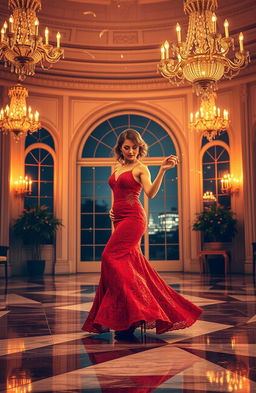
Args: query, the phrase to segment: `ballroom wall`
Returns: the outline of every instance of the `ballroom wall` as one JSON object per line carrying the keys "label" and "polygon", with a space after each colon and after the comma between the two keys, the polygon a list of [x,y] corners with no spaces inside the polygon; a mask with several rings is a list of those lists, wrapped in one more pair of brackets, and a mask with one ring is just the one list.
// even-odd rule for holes
{"label": "ballroom wall", "polygon": [[[55,178],[55,215],[61,218],[64,226],[57,234],[55,274],[76,273],[79,254],[77,241],[78,231],[77,219],[78,215],[77,197],[78,183],[76,169],[79,149],[88,134],[102,121],[110,116],[126,113],[134,113],[151,116],[156,119],[168,129],[176,147],[178,153],[182,155],[182,163],[178,172],[179,202],[179,211],[181,222],[180,254],[182,259],[181,270],[192,272],[199,271],[198,255],[201,245],[200,233],[191,230],[195,214],[202,209],[201,136],[188,128],[189,113],[198,107],[198,100],[189,87],[168,89],[168,83],[123,82],[104,83],[95,85],[91,83],[80,84],[79,88],[70,82],[66,87],[54,81],[51,86],[38,78],[30,79],[26,85],[29,89],[29,103],[40,112],[41,123],[53,136],[56,147]],[[232,272],[241,272],[250,273],[252,269],[252,241],[256,241],[255,224],[255,117],[256,80],[252,74],[221,83],[218,93],[218,105],[229,109],[232,121],[229,132],[231,171],[241,182],[239,193],[232,195],[232,207],[239,222],[238,231],[232,246]],[[24,139],[17,143],[6,135],[1,135],[1,193],[0,197],[1,217],[1,244],[8,244],[8,236],[9,226],[22,210],[22,199],[15,196],[12,187],[12,180],[24,173]],[[11,248],[10,257],[11,275],[23,274],[26,255],[26,249],[22,250],[16,245]],[[6,103],[7,90],[12,81],[1,80],[2,105]],[[45,249],[47,263],[46,274],[53,271],[53,252]]]}

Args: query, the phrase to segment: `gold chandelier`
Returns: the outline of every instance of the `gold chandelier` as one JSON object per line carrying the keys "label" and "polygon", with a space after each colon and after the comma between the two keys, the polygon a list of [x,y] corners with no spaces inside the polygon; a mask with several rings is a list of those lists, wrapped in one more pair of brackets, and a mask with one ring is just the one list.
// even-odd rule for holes
{"label": "gold chandelier", "polygon": [[20,84],[18,84],[13,87],[9,89],[8,95],[10,98],[10,106],[8,105],[0,110],[0,128],[3,133],[13,132],[15,140],[18,141],[20,137],[24,135],[28,132],[33,132],[37,131],[40,127],[39,114],[37,111],[33,115],[30,105],[27,109],[26,100],[27,95],[28,97],[28,90]]}
{"label": "gold chandelier", "polygon": [[223,131],[227,130],[230,124],[229,115],[226,109],[223,110],[223,115],[221,115],[221,111],[219,107],[217,109],[215,102],[216,93],[211,93],[210,98],[208,99],[202,99],[200,109],[195,114],[191,113],[190,118],[189,127],[197,131],[202,132],[202,135],[206,137],[210,142],[219,134]]}
{"label": "gold chandelier", "polygon": [[5,21],[1,30],[0,53],[0,58],[4,63],[5,67],[10,66],[12,72],[16,73],[21,81],[25,79],[27,75],[34,75],[35,71],[35,66],[40,62],[42,68],[46,70],[46,64],[57,63],[63,55],[64,51],[60,47],[60,40],[61,36],[59,32],[56,34],[57,42],[56,48],[49,44],[49,31],[47,26],[45,30],[45,43],[39,33],[39,21],[35,13],[41,10],[41,0],[9,0],[8,4],[11,14],[8,23]]}
{"label": "gold chandelier", "polygon": [[[161,47],[161,60],[158,67],[162,75],[167,78],[171,82],[177,85],[181,84],[186,80],[192,83],[194,92],[207,98],[211,92],[217,90],[217,82],[223,77],[230,79],[239,73],[240,69],[246,66],[249,61],[249,52],[244,50],[243,41],[243,34],[239,33],[239,50],[235,50],[233,38],[229,37],[228,21],[225,20],[224,25],[225,37],[218,33],[216,29],[216,22],[217,18],[215,12],[217,8],[217,0],[184,0],[184,12],[189,15],[189,24],[187,34],[186,41],[182,41],[181,28],[179,24],[176,25],[177,39],[177,43],[172,42],[170,45],[167,40]],[[233,60],[226,56],[231,47],[235,55]],[[170,57],[170,51],[175,57]]]}

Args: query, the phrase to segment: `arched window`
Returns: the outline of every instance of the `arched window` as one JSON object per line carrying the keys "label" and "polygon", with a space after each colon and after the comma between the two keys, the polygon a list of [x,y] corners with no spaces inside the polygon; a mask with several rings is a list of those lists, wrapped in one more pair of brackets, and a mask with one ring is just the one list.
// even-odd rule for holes
{"label": "arched window", "polygon": [[220,144],[216,141],[208,145],[210,146],[204,153],[202,159],[203,186],[203,193],[211,191],[216,198],[217,202],[225,206],[230,207],[231,201],[230,195],[223,194],[221,191],[221,179],[223,175],[230,172],[230,158],[229,153],[225,144]]}
{"label": "arched window", "polygon": [[38,206],[46,205],[52,213],[54,209],[54,141],[50,133],[44,129],[40,129],[39,131],[27,136],[26,138],[25,145],[27,149],[27,153],[25,159],[25,174],[32,178],[32,193],[24,197],[24,207],[27,208]]}
{"label": "arched window", "polygon": [[[114,166],[112,150],[120,133],[129,127],[138,131],[149,146],[149,157],[154,157],[154,163],[150,164],[148,159],[148,165],[153,179],[154,179],[164,156],[177,153],[171,138],[164,128],[156,122],[144,116],[131,114],[112,117],[96,127],[87,139],[82,149],[81,159],[79,159],[81,179],[81,215],[80,219],[81,225],[81,261],[95,261],[100,260],[102,251],[111,234],[111,222],[109,218],[109,213],[112,203],[111,191],[107,183],[107,179],[111,175]],[[179,240],[178,233],[179,227],[177,181],[177,168],[166,172],[160,191],[154,199],[148,199],[142,192],[141,199],[149,219],[149,226],[142,243],[142,248],[146,256],[152,260],[179,260]],[[106,158],[102,164],[101,158]]]}

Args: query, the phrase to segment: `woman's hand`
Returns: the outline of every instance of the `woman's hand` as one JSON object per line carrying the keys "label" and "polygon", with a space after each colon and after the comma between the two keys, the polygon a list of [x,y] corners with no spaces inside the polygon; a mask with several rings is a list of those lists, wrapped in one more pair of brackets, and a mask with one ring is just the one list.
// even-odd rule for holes
{"label": "woman's hand", "polygon": [[115,218],[112,208],[109,210],[109,215],[111,220],[114,221]]}
{"label": "woman's hand", "polygon": [[165,158],[161,165],[161,169],[166,170],[167,170],[174,167],[176,164],[177,166],[178,161],[178,157],[174,155],[170,155],[170,156]]}

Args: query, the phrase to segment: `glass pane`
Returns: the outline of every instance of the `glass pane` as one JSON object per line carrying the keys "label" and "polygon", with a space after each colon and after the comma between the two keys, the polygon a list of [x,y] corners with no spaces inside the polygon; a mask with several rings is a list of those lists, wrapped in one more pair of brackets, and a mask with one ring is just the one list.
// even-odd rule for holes
{"label": "glass pane", "polygon": [[203,158],[203,163],[211,163],[215,161],[214,156],[215,158],[215,152],[214,148],[210,148],[204,153]]}
{"label": "glass pane", "polygon": [[41,155],[41,163],[44,165],[50,165],[50,166],[54,164],[53,158],[51,154],[48,152],[44,150],[44,151]]}
{"label": "glass pane", "polygon": [[40,196],[40,206],[44,205],[48,207],[50,212],[53,212],[53,198],[41,198]]}
{"label": "glass pane", "polygon": [[178,210],[178,198],[176,197],[170,197],[166,198],[166,210],[167,212],[176,213]]}
{"label": "glass pane", "polygon": [[148,200],[149,207],[149,211],[152,212],[159,212],[164,210],[165,208],[165,199],[160,197],[158,197],[156,196],[155,198],[151,199]]}
{"label": "glass pane", "polygon": [[223,194],[218,197],[218,202],[222,205],[228,208],[232,207],[231,206],[231,196],[229,195],[223,195]]}
{"label": "glass pane", "polygon": [[92,133],[91,135],[92,135],[96,138],[100,140],[104,137],[105,134],[109,132],[110,129],[111,131],[111,127],[108,121],[105,121],[98,126],[95,129]]}
{"label": "glass pane", "polygon": [[89,246],[81,246],[81,261],[92,261],[93,259],[93,247],[91,246],[87,247]]}
{"label": "glass pane", "polygon": [[84,197],[93,197],[94,193],[93,187],[93,183],[89,182],[82,182],[81,185],[81,196]]}
{"label": "glass pane", "polygon": [[165,247],[163,246],[154,246],[150,245],[149,248],[149,259],[152,260],[165,260]]}
{"label": "glass pane", "polygon": [[103,142],[108,145],[112,147],[115,146],[116,142],[116,138],[117,139],[115,134],[112,131],[110,132],[103,138],[102,142]]}
{"label": "glass pane", "polygon": [[217,176],[218,178],[222,178],[224,174],[230,173],[229,172],[229,167],[230,167],[229,163],[218,163],[217,166]]}
{"label": "glass pane", "polygon": [[109,215],[110,214],[95,214],[95,227],[98,228],[111,228],[111,221]]}
{"label": "glass pane", "polygon": [[149,123],[148,129],[154,133],[157,137],[159,139],[166,135],[166,132],[161,125],[152,120],[151,119],[150,125]]}
{"label": "glass pane", "polygon": [[215,165],[213,164],[206,164],[208,165],[203,165],[203,175],[204,179],[210,179],[215,178]]}
{"label": "glass pane", "polygon": [[99,199],[95,201],[95,212],[108,213],[111,207],[111,199],[105,199],[107,198],[99,200]]}
{"label": "glass pane", "polygon": [[170,260],[178,260],[179,258],[179,246],[177,245],[167,245],[167,259]]}
{"label": "glass pane", "polygon": [[38,206],[38,197],[34,197],[26,196],[24,199],[24,208],[27,209],[33,208]]}
{"label": "glass pane", "polygon": [[85,229],[83,230],[81,230],[81,244],[94,244],[93,237],[93,230],[89,230]]}
{"label": "glass pane", "polygon": [[95,148],[96,148],[98,142],[90,136],[87,140],[85,144],[82,152],[82,156],[83,158],[88,157],[94,157]]}
{"label": "glass pane", "polygon": [[31,195],[34,196],[38,196],[38,182],[33,181],[32,184],[32,190]]}
{"label": "glass pane", "polygon": [[104,246],[95,246],[95,259],[96,261],[100,261],[102,256],[102,253],[104,249]]}
{"label": "glass pane", "polygon": [[93,212],[94,208],[94,203],[92,199],[81,199],[81,211],[82,213],[86,213]]}
{"label": "glass pane", "polygon": [[166,181],[166,194],[167,198],[169,196],[174,196],[172,197],[176,196],[178,191],[178,187],[176,179],[173,181]]}
{"label": "glass pane", "polygon": [[[155,143],[152,147],[149,145],[148,155],[151,157],[160,157],[164,156],[164,152],[162,147],[158,142],[156,145]],[[147,134],[144,139],[145,139],[146,143],[147,141]]]}
{"label": "glass pane", "polygon": [[179,234],[178,227],[176,224],[176,230],[174,226],[172,229],[173,230],[167,231],[166,235],[166,239],[167,243],[178,243],[179,239]]}
{"label": "glass pane", "polygon": [[93,181],[93,176],[95,168],[93,167],[81,167],[81,181]]}
{"label": "glass pane", "polygon": [[102,144],[104,143],[100,143],[95,147],[94,157],[104,157],[109,158],[113,156],[112,151],[112,147],[107,147],[109,146]]}
{"label": "glass pane", "polygon": [[38,166],[32,166],[26,165],[25,168],[25,174],[30,177],[31,177],[32,181],[34,180],[38,180]]}
{"label": "glass pane", "polygon": [[47,167],[41,166],[40,171],[41,176],[41,180],[46,180],[51,181],[49,180],[53,181],[54,171],[53,167]]}
{"label": "glass pane", "polygon": [[[38,157],[36,157],[40,155],[38,153],[37,155],[32,153],[33,152],[29,152],[26,157],[25,160],[25,164],[29,164],[38,165]],[[32,151],[35,152],[35,150]]]}
{"label": "glass pane", "polygon": [[149,119],[143,116],[135,115],[130,115],[130,125],[132,129],[135,126],[140,127],[138,128],[144,129],[147,125],[149,121]]}
{"label": "glass pane", "polygon": [[95,244],[99,244],[103,245],[107,243],[111,235],[111,230],[95,230]]}
{"label": "glass pane", "polygon": [[[106,183],[111,174],[111,168],[109,167],[95,167],[95,180],[98,181],[102,181]],[[109,189],[109,186],[108,187]]]}
{"label": "glass pane", "polygon": [[44,196],[52,197],[53,195],[53,183],[47,182],[41,182],[40,185],[40,195],[46,197]]}
{"label": "glass pane", "polygon": [[95,196],[98,198],[111,197],[111,190],[107,182],[103,182],[103,183],[96,182],[95,185]]}
{"label": "glass pane", "polygon": [[166,241],[165,238],[165,231],[160,228],[159,229],[159,230],[153,234],[150,234],[149,237],[149,244],[160,244],[164,245]]}
{"label": "glass pane", "polygon": [[111,118],[108,120],[110,124],[113,128],[116,128],[120,126],[120,125],[124,125],[127,129],[129,125],[128,119],[128,115],[119,115],[121,116],[116,116]]}
{"label": "glass pane", "polygon": [[92,229],[93,225],[93,214],[81,214],[81,228],[88,228]]}
{"label": "glass pane", "polygon": [[203,192],[211,191],[214,194],[216,194],[216,185],[215,180],[204,180],[203,183]]}

